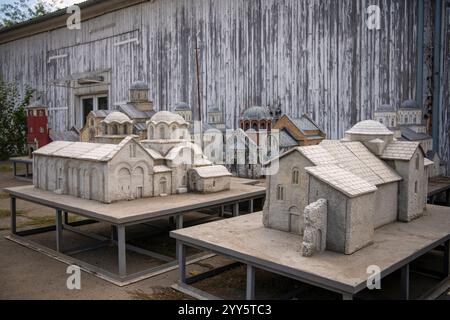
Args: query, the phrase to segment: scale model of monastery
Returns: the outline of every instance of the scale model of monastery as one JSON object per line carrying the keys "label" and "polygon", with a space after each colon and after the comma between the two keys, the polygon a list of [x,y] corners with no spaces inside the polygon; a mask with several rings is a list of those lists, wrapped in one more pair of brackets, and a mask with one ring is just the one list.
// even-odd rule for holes
{"label": "scale model of monastery", "polygon": [[[309,256],[317,251],[330,250],[346,254],[350,254],[372,243],[375,229],[396,221],[408,222],[422,215],[426,207],[427,183],[427,167],[433,163],[427,159],[419,142],[399,141],[394,138],[394,133],[378,121],[368,120],[357,124],[347,132],[345,138],[340,141],[325,140],[318,145],[294,148],[277,158],[279,168],[278,173],[267,177],[267,193],[263,216],[263,222],[266,227],[293,233],[303,235],[303,256]],[[273,159],[266,166],[275,166]]]}
{"label": "scale model of monastery", "polygon": [[147,139],[139,141],[140,136],[132,135],[134,122],[125,114],[117,111],[109,113],[101,123],[96,137],[100,143],[59,141],[51,143],[35,151],[33,157],[34,186],[40,189],[106,203],[122,200],[129,200],[146,197],[152,197],[191,192],[211,193],[230,189],[230,174],[224,166],[214,165],[204,156],[200,148],[190,141],[188,124],[180,115],[166,111],[155,113],[146,124]]}

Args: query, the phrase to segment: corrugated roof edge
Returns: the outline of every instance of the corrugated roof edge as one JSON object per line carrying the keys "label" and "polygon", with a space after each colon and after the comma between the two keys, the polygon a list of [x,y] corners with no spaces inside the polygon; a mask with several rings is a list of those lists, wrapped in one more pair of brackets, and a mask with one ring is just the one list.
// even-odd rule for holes
{"label": "corrugated roof edge", "polygon": [[[65,27],[66,23],[67,8],[63,8],[36,18],[30,19],[6,28],[0,29],[0,44],[2,44],[49,31]],[[147,0],[98,0],[87,0],[87,1],[77,4],[83,12],[82,17],[82,22],[99,16],[144,2],[149,1]],[[101,10],[95,11],[95,6],[105,6]],[[49,27],[48,22],[55,19],[55,24]],[[21,34],[20,30],[27,29],[28,26],[32,29],[26,30]],[[43,24],[41,29],[38,24]],[[91,14],[88,10],[92,10]]]}

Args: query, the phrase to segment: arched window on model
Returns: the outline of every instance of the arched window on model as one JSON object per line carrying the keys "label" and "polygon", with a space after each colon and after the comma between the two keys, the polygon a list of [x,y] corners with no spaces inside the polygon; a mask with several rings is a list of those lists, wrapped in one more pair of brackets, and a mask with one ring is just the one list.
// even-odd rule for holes
{"label": "arched window on model", "polygon": [[277,192],[276,197],[277,195],[277,200],[282,201],[283,201],[285,197],[284,196],[284,186],[282,185],[278,185],[277,188]]}
{"label": "arched window on model", "polygon": [[298,185],[299,183],[299,169],[295,168],[294,168],[292,172],[292,184],[294,185]]}
{"label": "arched window on model", "polygon": [[150,126],[149,131],[149,139],[154,139],[154,127],[152,126]]}
{"label": "arched window on model", "polygon": [[416,169],[416,170],[420,170],[419,169],[420,162],[419,155],[416,155],[415,163]]}
{"label": "arched window on model", "polygon": [[158,138],[163,139],[165,138],[165,129],[162,125],[159,129],[159,133],[160,137]]}

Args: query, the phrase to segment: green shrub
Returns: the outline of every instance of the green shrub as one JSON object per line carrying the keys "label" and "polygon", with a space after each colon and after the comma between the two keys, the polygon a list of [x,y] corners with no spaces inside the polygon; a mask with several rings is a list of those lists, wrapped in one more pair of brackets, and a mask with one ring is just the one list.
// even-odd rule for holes
{"label": "green shrub", "polygon": [[25,108],[29,103],[34,91],[34,90],[27,86],[24,93],[21,95],[17,87],[16,83],[10,83],[3,81],[0,77],[0,160],[5,160],[12,156],[16,156],[25,155],[27,151],[26,142],[26,133],[27,129],[26,118],[26,112]]}

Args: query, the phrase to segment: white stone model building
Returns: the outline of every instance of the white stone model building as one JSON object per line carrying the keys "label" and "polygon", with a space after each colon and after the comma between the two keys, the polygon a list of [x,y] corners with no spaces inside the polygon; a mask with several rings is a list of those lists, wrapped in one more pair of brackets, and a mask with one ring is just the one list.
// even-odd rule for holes
{"label": "white stone model building", "polygon": [[[264,211],[264,226],[297,234],[304,234],[305,226],[305,208],[317,201],[326,200],[327,221],[326,236],[326,248],[340,253],[350,254],[372,243],[375,229],[398,220],[408,222],[421,216],[426,206],[427,188],[427,169],[424,163],[425,155],[420,143],[396,140],[393,133],[378,121],[369,120],[358,123],[346,133],[346,137],[340,141],[325,140],[319,145],[294,148],[277,158],[279,169],[277,174],[267,177],[267,193]],[[272,160],[266,165],[274,165]],[[306,250],[307,255],[311,254],[310,250]],[[432,161],[427,161],[427,165],[431,165]]]}
{"label": "white stone model building", "polygon": [[[191,191],[208,193],[230,189],[230,174],[225,167],[213,165],[202,153],[201,149],[189,141],[188,123],[180,116],[166,111],[162,111],[155,114],[147,123],[148,139],[139,142],[137,138],[131,135],[124,138],[119,144],[105,143],[71,142],[60,141],[52,143],[34,152],[33,157],[34,184],[36,188],[77,197],[108,203],[116,201],[184,193]],[[132,124],[120,114],[111,113],[116,121],[123,120],[121,134],[129,134]],[[108,123],[105,118],[106,130],[110,130],[109,125],[116,122]]]}

